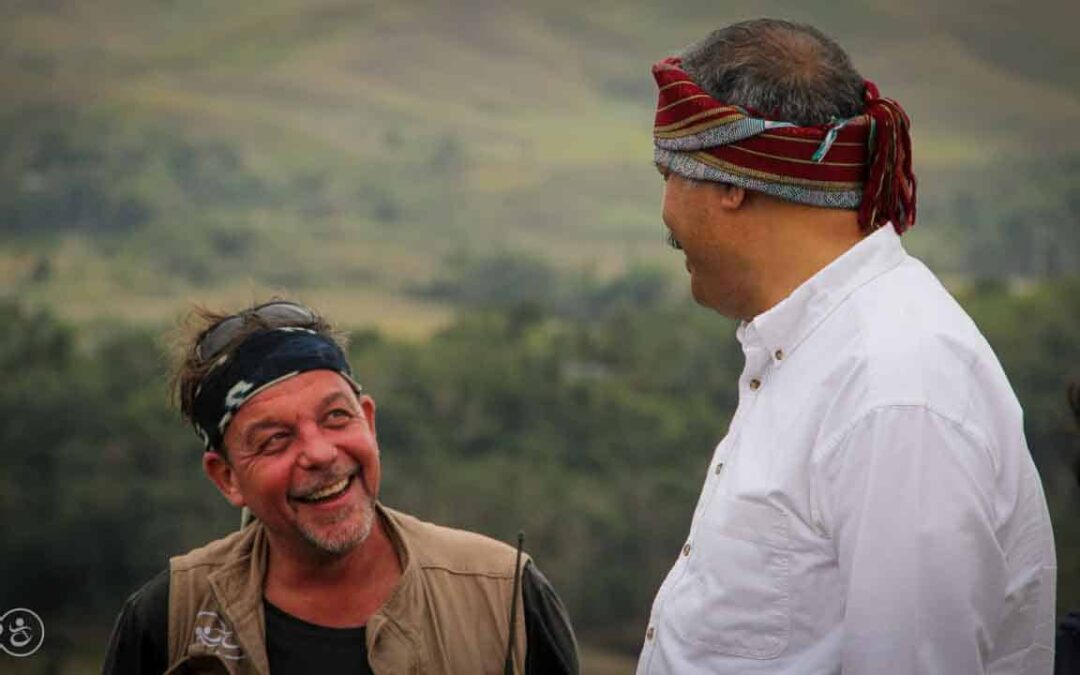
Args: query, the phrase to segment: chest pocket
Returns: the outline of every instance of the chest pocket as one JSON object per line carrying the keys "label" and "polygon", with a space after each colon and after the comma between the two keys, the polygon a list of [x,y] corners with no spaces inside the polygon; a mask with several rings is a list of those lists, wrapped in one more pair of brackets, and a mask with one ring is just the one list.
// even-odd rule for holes
{"label": "chest pocket", "polygon": [[789,541],[786,514],[770,505],[717,497],[699,521],[685,573],[672,590],[670,620],[675,630],[686,640],[714,651],[732,656],[767,660],[778,656],[787,646],[790,630],[790,577],[791,553],[787,548]]}

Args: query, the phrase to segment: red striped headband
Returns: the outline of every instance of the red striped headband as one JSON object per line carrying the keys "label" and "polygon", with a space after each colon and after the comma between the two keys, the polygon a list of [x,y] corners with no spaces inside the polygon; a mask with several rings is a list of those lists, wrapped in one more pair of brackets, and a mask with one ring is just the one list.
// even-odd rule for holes
{"label": "red striped headband", "polygon": [[871,231],[891,221],[899,234],[914,225],[916,210],[916,182],[911,165],[910,120],[897,102],[880,96],[875,84],[866,81],[865,106],[862,115],[824,125],[802,127],[789,123],[764,119],[746,108],[721,103],[700,88],[681,67],[681,59],[673,56],[654,65],[652,71],[660,91],[654,127],[655,163],[688,178],[726,182],[799,203],[832,208],[858,209],[860,226]]}

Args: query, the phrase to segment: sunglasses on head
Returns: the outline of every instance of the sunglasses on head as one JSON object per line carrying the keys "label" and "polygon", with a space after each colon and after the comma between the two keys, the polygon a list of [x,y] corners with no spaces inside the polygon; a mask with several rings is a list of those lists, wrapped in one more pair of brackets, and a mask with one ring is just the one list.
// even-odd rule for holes
{"label": "sunglasses on head", "polygon": [[286,301],[272,301],[238,313],[223,319],[205,331],[196,345],[196,356],[203,362],[218,355],[240,332],[247,318],[256,317],[271,326],[286,325],[313,325],[317,319],[311,309],[297,303]]}

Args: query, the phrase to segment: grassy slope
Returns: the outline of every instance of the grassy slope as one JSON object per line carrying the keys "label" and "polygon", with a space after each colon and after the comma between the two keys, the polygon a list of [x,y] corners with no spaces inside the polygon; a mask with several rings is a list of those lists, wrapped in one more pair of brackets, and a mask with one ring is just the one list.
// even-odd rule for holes
{"label": "grassy slope", "polygon": [[[420,165],[445,138],[459,144],[464,156],[456,203],[445,218],[429,216],[391,228],[376,228],[346,200],[315,237],[308,223],[273,211],[258,221],[281,255],[320,273],[290,286],[353,321],[370,320],[372,307],[384,307],[378,322],[396,331],[424,333],[446,315],[401,296],[404,286],[431,275],[445,254],[457,249],[527,248],[565,267],[616,271],[630,259],[660,261],[678,275],[680,267],[659,245],[658,184],[650,165],[649,123],[653,94],[646,66],[701,34],[702,28],[758,13],[813,21],[848,45],[860,69],[906,105],[915,122],[917,161],[924,197],[948,191],[950,173],[1021,154],[1080,149],[1073,125],[1080,120],[1080,101],[1067,57],[1076,50],[1063,36],[1055,2],[1042,12],[996,3],[985,11],[940,10],[927,0],[904,5],[856,0],[839,10],[833,2],[732,2],[717,10],[712,2],[499,3],[342,2],[338,0],[150,3],[132,0],[86,3],[53,1],[47,10],[0,8],[4,50],[0,55],[0,76],[9,104],[46,101],[89,107],[119,119],[173,124],[192,137],[228,139],[258,172],[278,178],[309,170],[329,176],[331,194],[343,194],[368,164],[400,160],[402,166]],[[124,260],[102,257],[94,248],[69,240],[58,254],[74,271],[26,294],[71,314],[111,294],[124,293],[132,318],[171,317],[185,296],[234,298],[273,286],[262,264],[214,289],[195,288],[141,268],[137,252]],[[17,281],[32,256],[23,247],[0,255],[0,279]],[[399,182],[410,195],[430,190],[430,178],[404,172]],[[933,222],[912,239],[916,249],[934,244]],[[352,268],[370,271],[360,285]],[[361,287],[363,297],[338,308]]]}
{"label": "grassy slope", "polygon": [[[796,2],[648,2],[438,3],[307,0],[181,0],[153,3],[144,0],[50,1],[48,11],[0,5],[0,78],[5,106],[44,101],[92,108],[123,120],[167,121],[193,137],[227,138],[258,171],[273,178],[314,170],[330,175],[332,195],[342,193],[359,166],[394,153],[418,162],[443,138],[455,138],[465,147],[464,199],[448,232],[435,220],[402,223],[398,230],[376,229],[360,215],[345,213],[330,218],[331,246],[310,236],[308,224],[273,212],[260,225],[275,238],[282,259],[314,269],[343,269],[288,288],[349,324],[373,322],[394,333],[420,336],[446,321],[450,310],[404,297],[401,288],[432,273],[445,253],[462,246],[475,249],[527,248],[565,267],[616,271],[630,260],[657,260],[681,276],[683,266],[659,245],[658,182],[650,164],[649,122],[653,96],[647,65],[725,21],[764,13],[809,20],[841,38],[864,73],[905,104],[915,121],[917,157],[924,197],[949,190],[949,175],[1003,158],[1080,149],[1080,112],[1074,39],[1076,4],[960,1],[941,9],[928,0],[902,4],[862,1],[838,9],[828,0]],[[43,244],[0,249],[0,285],[82,321],[105,314],[148,322],[168,321],[189,297],[224,306],[285,289],[253,271],[205,289],[171,279],[134,257],[116,258],[73,237],[47,244],[56,272],[48,286],[23,287]],[[589,651],[584,672],[630,672],[634,660]],[[912,245],[931,247],[937,223],[925,222]],[[371,283],[349,282],[352,268],[371,270]],[[398,146],[387,142],[390,134],[406,139]],[[86,660],[86,673],[95,668],[96,655]]]}

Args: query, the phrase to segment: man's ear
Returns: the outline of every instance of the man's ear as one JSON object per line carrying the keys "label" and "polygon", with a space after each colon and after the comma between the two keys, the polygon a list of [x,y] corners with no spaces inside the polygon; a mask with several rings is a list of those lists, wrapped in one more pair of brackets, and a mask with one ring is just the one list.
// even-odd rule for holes
{"label": "man's ear", "polygon": [[208,477],[231,504],[237,507],[242,507],[246,505],[244,498],[239,489],[236,473],[231,465],[225,457],[217,451],[209,451],[204,453],[202,462],[204,471]]}
{"label": "man's ear", "polygon": [[711,186],[715,188],[713,192],[717,204],[721,207],[728,210],[736,210],[743,206],[747,199],[747,190],[743,187],[725,183],[712,183]]}
{"label": "man's ear", "polygon": [[359,403],[365,419],[369,427],[372,434],[376,435],[376,427],[375,423],[376,415],[376,405],[372,397],[366,394],[359,397]]}

